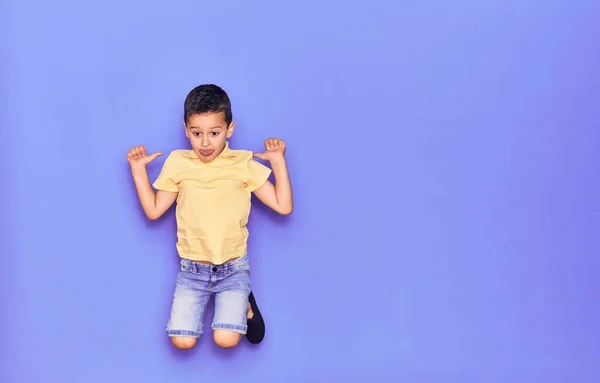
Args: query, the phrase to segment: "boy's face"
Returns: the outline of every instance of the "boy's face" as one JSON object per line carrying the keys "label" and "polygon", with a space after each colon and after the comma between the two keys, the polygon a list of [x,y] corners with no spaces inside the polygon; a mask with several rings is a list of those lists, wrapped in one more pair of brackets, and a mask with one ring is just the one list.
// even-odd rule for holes
{"label": "boy's face", "polygon": [[191,147],[201,161],[206,163],[215,159],[223,150],[226,144],[226,140],[232,136],[235,125],[233,121],[227,126],[223,112],[217,113],[196,114],[189,116],[187,126],[184,121],[184,126],[186,131],[186,135],[190,141]]}

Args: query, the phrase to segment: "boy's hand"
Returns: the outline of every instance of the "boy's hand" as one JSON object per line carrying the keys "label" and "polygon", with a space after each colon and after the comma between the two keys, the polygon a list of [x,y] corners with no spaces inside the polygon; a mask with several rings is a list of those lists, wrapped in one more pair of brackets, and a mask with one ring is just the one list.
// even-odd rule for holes
{"label": "boy's hand", "polygon": [[136,146],[130,149],[127,155],[127,159],[131,167],[145,166],[152,161],[163,154],[162,152],[158,152],[151,154],[153,155],[148,155],[145,147],[142,145],[140,146]]}
{"label": "boy's hand", "polygon": [[253,153],[253,156],[259,158],[263,160],[271,161],[276,161],[284,158],[285,151],[286,149],[284,140],[276,138],[270,138],[266,140],[265,139],[264,143],[266,151],[263,153]]}

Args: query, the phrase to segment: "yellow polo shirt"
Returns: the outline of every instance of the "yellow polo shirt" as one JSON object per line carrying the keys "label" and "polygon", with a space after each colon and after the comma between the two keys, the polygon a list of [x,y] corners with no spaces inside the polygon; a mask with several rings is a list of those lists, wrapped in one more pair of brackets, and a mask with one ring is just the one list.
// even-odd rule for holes
{"label": "yellow polo shirt", "polygon": [[180,257],[196,261],[205,261],[214,264],[220,264],[247,254],[248,233],[247,226],[251,205],[251,192],[263,185],[271,174],[271,169],[254,160],[251,151],[230,149],[227,143],[221,154],[209,163],[202,162],[192,150],[175,150],[168,155],[159,175],[153,184],[156,189],[174,192],[178,192],[176,203],[177,239],[176,247]]}

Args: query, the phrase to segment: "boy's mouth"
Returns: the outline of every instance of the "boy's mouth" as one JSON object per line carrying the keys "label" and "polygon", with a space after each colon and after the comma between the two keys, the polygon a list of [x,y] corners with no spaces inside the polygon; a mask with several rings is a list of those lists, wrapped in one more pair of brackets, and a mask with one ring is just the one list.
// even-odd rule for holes
{"label": "boy's mouth", "polygon": [[209,155],[213,154],[214,150],[208,149],[204,150],[200,149],[198,152],[203,156],[206,157],[211,156]]}

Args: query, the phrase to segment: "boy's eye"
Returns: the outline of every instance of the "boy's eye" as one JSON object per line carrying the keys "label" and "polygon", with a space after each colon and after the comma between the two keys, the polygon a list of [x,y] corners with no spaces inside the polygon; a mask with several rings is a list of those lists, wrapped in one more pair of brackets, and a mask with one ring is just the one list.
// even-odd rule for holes
{"label": "boy's eye", "polygon": [[210,133],[214,136],[216,136],[220,133],[218,132],[212,132]]}
{"label": "boy's eye", "polygon": [[198,132],[193,132],[192,134],[197,137],[201,134]]}

